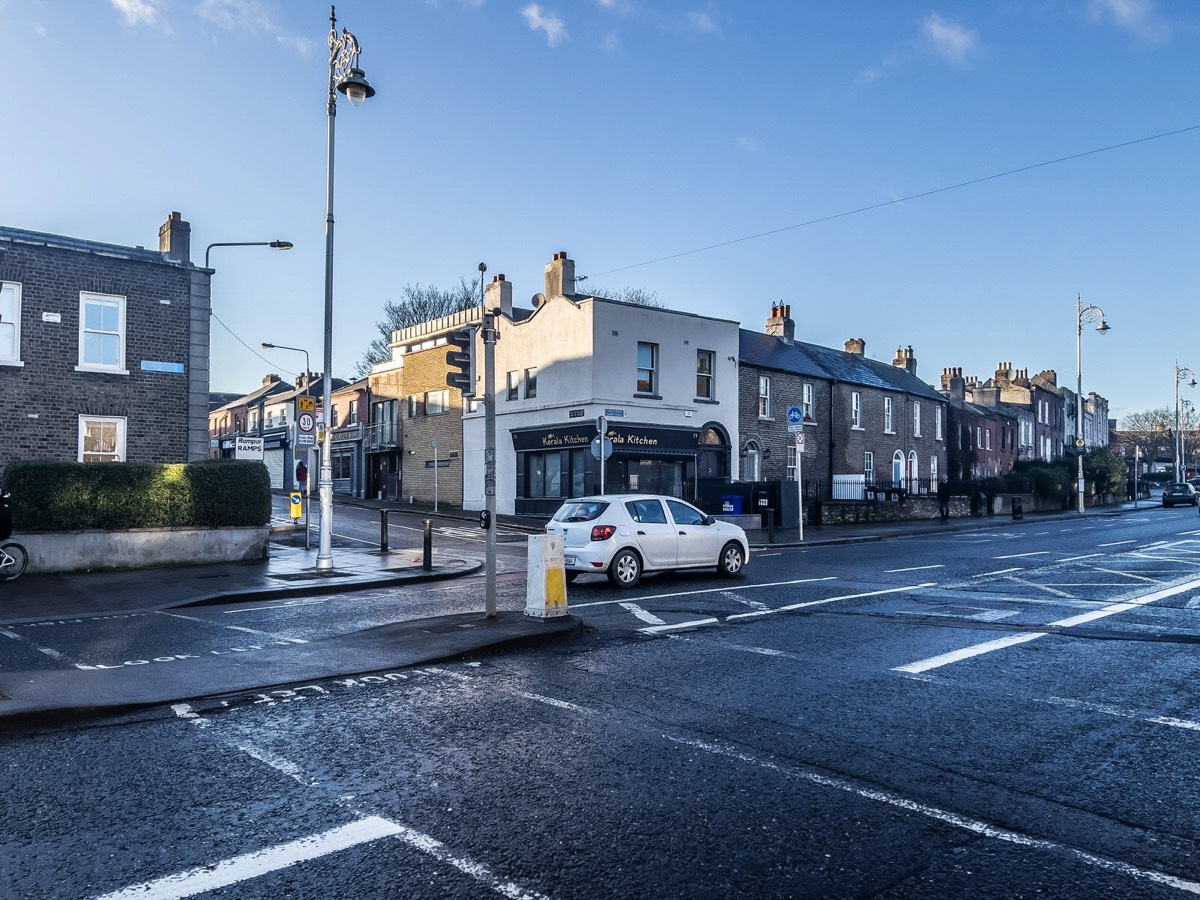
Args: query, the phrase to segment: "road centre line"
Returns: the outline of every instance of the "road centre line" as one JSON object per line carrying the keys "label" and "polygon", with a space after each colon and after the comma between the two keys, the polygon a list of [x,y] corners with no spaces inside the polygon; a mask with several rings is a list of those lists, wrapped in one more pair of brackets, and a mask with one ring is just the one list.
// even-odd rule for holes
{"label": "road centre line", "polygon": [[[836,576],[824,576],[826,577],[798,579],[771,583],[738,585],[737,590],[740,591],[787,586],[825,581],[836,580]],[[654,595],[648,595],[632,598],[634,602],[642,602],[668,598],[681,597],[714,593],[723,593],[729,590],[728,587],[684,591]],[[597,601],[589,603],[570,603],[571,608],[580,608],[619,604],[627,601],[619,600],[613,600]]]}
{"label": "road centre line", "polygon": [[1030,552],[998,556],[994,557],[994,559],[1009,559],[1026,557],[1038,555],[1049,555],[1051,551],[1032,551]]}
{"label": "road centre line", "polygon": [[[1050,632],[1039,631],[1011,636],[971,646],[898,667],[893,667],[892,671],[917,674],[964,660],[1047,636]],[[1200,580],[1193,580],[1131,600],[1115,603],[1097,610],[1049,623],[1048,628],[1069,628],[1140,607],[1200,587]]]}
{"label": "road centre line", "polygon": [[767,769],[823,787],[832,788],[868,800],[920,815],[981,836],[1044,852],[1067,855],[1090,866],[1194,894],[1200,894],[1200,883],[1102,856],[1074,847],[1025,834],[905,798],[895,792],[857,785],[850,781],[780,764],[733,748],[699,740],[678,738],[667,735],[668,740],[726,758]]}
{"label": "road centre line", "polygon": [[[736,620],[752,618],[822,605],[839,601],[864,598],[914,590],[918,590],[936,586],[935,582],[854,594],[836,596],[820,600],[808,601],[776,608],[771,608],[742,613],[731,614],[724,619],[726,623]],[[681,623],[667,624],[639,629],[639,633],[648,634],[659,634],[671,631],[711,624],[719,624],[720,620],[713,617]]]}
{"label": "road centre line", "polygon": [[936,564],[931,565],[912,567],[888,570],[884,570],[885,574],[902,573],[913,571],[918,571],[932,569],[943,568],[945,564]]}

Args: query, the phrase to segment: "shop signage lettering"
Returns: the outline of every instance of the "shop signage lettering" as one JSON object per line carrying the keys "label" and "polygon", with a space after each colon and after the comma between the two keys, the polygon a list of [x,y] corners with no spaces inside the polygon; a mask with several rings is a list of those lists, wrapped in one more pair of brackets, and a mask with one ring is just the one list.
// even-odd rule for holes
{"label": "shop signage lettering", "polygon": [[575,446],[585,446],[589,444],[591,439],[585,436],[576,434],[560,434],[550,433],[543,436],[540,443],[544,447]]}

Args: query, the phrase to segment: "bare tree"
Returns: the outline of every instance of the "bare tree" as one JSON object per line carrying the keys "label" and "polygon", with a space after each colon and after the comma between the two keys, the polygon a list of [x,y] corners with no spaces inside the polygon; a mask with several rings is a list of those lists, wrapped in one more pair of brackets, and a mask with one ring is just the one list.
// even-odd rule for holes
{"label": "bare tree", "polygon": [[[1126,443],[1140,447],[1143,460],[1151,462],[1157,459],[1174,459],[1177,446],[1175,412],[1167,406],[1126,415],[1121,424],[1121,431]],[[1180,416],[1180,431],[1183,443],[1183,463],[1186,468],[1190,459],[1195,464],[1194,457],[1200,447],[1200,414],[1189,401],[1181,405]]]}
{"label": "bare tree", "polygon": [[626,287],[615,290],[611,290],[604,287],[594,286],[583,292],[591,296],[655,308],[666,308],[664,303],[660,301],[656,291],[648,291],[644,288]]}
{"label": "bare tree", "polygon": [[356,370],[357,377],[365,377],[374,365],[390,358],[391,353],[389,345],[394,331],[439,318],[480,304],[478,278],[470,282],[462,278],[458,286],[448,291],[439,290],[436,286],[406,285],[403,289],[404,300],[398,301],[387,300],[384,304],[385,319],[376,323],[380,334],[369,345]]}

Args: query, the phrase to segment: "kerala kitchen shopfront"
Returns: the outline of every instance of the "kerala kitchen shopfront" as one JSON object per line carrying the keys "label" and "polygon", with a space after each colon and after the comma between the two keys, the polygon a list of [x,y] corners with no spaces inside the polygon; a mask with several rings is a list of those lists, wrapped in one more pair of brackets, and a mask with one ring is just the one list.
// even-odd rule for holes
{"label": "kerala kitchen shopfront", "polygon": [[[685,428],[609,421],[606,435],[613,449],[604,469],[604,493],[654,493],[695,500],[701,481],[729,481],[730,439],[720,423],[710,423],[698,428]],[[595,423],[511,431],[516,460],[515,514],[519,515],[552,516],[564,499],[600,493],[600,462],[593,450],[593,440],[597,435]]]}

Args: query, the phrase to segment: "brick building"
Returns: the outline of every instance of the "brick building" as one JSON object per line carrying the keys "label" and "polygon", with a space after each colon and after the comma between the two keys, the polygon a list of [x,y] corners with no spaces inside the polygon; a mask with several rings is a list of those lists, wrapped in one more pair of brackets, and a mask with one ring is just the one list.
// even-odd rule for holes
{"label": "brick building", "polygon": [[160,230],[158,252],[0,226],[0,389],[5,399],[0,406],[0,468],[14,458],[59,460],[183,462],[208,457],[209,313],[209,273],[190,262],[190,225],[174,212]]}
{"label": "brick building", "polygon": [[[916,359],[911,347],[898,349],[892,364],[867,358],[865,340],[850,339],[842,351],[797,340],[788,304],[774,304],[764,332],[740,330],[739,388],[742,476],[745,481],[795,481],[801,468],[806,500],[861,499],[871,486],[899,488],[911,493],[928,493],[945,469],[945,398],[916,377]],[[803,411],[805,447],[798,468],[795,438],[786,417],[791,406]]]}

